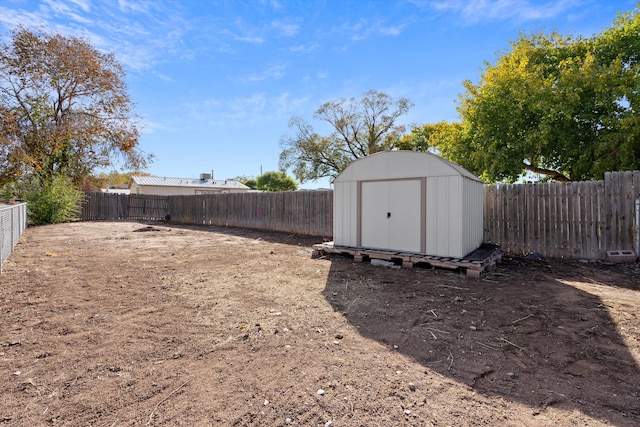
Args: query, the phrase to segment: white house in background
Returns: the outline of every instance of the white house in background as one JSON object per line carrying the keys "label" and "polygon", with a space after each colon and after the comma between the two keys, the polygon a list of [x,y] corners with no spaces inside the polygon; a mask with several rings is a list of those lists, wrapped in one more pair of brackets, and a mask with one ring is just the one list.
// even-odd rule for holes
{"label": "white house in background", "polygon": [[246,192],[250,190],[249,187],[235,180],[230,179],[224,180],[211,179],[211,174],[201,174],[200,179],[177,178],[150,176],[132,176],[129,183],[130,194],[162,195],[195,195],[206,194],[227,193]]}
{"label": "white house in background", "polygon": [[130,193],[130,189],[116,188],[101,188],[100,191],[104,193],[117,194],[129,195]]}

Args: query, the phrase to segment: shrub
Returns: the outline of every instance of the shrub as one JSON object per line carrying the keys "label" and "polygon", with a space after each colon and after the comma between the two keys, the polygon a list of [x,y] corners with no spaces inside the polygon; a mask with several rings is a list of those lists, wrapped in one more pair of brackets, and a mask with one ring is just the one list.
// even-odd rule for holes
{"label": "shrub", "polygon": [[67,222],[77,217],[80,210],[80,203],[84,194],[75,188],[71,180],[65,176],[54,176],[53,178],[42,181],[37,181],[30,190],[28,190],[26,195],[28,216],[31,223],[36,225],[43,224],[52,224],[56,223]]}
{"label": "shrub", "polygon": [[270,192],[293,191],[297,190],[297,185],[294,179],[288,176],[283,172],[276,172],[272,171],[270,172],[266,172],[257,178],[256,183],[256,189]]}

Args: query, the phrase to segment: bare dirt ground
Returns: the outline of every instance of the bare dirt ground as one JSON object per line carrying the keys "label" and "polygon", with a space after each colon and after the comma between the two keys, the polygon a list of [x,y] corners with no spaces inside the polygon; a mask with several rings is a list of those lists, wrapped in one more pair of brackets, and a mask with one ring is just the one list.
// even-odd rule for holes
{"label": "bare dirt ground", "polygon": [[392,269],[356,262],[342,255],[312,259],[310,246],[319,239],[245,230],[124,222],[92,222],[29,228],[5,265],[0,280],[0,426],[199,426],[222,425],[253,426],[497,426],[640,426],[640,269],[636,264],[612,265],[506,257],[498,269],[478,281],[446,270]]}

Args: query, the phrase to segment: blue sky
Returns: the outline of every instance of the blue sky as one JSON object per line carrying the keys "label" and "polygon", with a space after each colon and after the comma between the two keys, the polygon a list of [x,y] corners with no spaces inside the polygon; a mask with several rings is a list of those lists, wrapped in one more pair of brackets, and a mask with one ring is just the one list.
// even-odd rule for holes
{"label": "blue sky", "polygon": [[[313,112],[326,101],[359,96],[372,89],[412,100],[414,108],[398,122],[407,125],[457,120],[456,101],[464,80],[478,81],[485,60],[491,62],[521,33],[543,32],[591,36],[610,26],[617,13],[633,10],[636,0],[309,0],[6,0],[0,2],[0,33],[4,36],[17,24],[83,37],[100,50],[113,52],[127,70],[128,89],[141,119],[140,149],[156,157],[147,172],[160,176],[193,178],[212,170],[216,179],[253,175],[278,169],[281,136],[294,134],[287,121],[294,115],[307,119],[319,133],[328,133],[327,127],[313,119]],[[304,184],[304,188],[329,187],[328,179]]]}

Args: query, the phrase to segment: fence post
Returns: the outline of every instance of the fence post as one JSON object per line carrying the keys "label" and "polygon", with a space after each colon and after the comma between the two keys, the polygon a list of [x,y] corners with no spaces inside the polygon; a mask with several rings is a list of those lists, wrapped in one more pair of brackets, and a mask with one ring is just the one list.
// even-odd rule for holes
{"label": "fence post", "polygon": [[640,257],[640,199],[636,199],[636,259]]}
{"label": "fence post", "polygon": [[14,213],[15,209],[10,209],[10,225],[11,223],[10,230],[10,236],[11,234],[10,241],[10,247],[13,248],[15,247],[15,227],[16,221],[15,223]]}
{"label": "fence post", "polygon": [[4,236],[5,232],[4,227],[4,217],[3,212],[0,211],[0,238],[3,240],[0,240],[0,274],[2,274],[4,261],[5,258],[3,248],[4,250]]}

